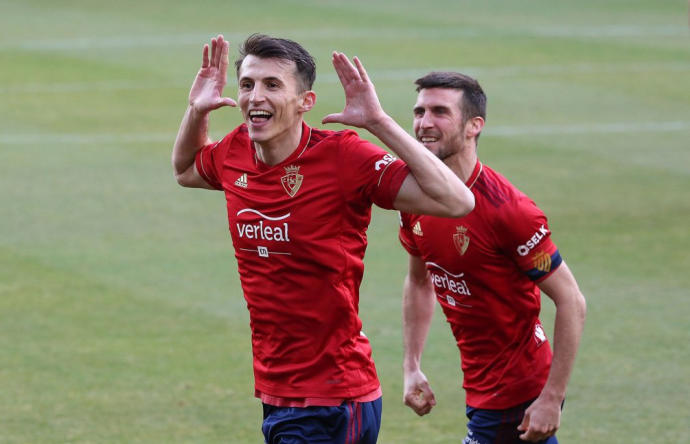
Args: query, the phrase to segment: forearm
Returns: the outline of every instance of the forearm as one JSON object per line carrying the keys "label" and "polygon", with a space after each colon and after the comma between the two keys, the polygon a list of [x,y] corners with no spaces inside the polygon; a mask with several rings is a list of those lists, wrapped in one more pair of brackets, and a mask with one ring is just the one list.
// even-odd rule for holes
{"label": "forearm", "polygon": [[174,145],[172,153],[172,163],[175,176],[178,178],[186,172],[193,166],[195,158],[196,152],[205,145],[211,142],[207,134],[208,130],[209,114],[196,112],[192,106],[188,106],[180,126]]}
{"label": "forearm", "polygon": [[586,310],[584,298],[578,291],[576,294],[559,302],[556,307],[553,344],[553,357],[550,372],[546,383],[542,391],[542,396],[560,403],[564,400],[567,386],[574,364],[584,326]]}
{"label": "forearm", "polygon": [[432,320],[435,302],[434,298],[433,289],[428,281],[422,282],[416,282],[408,276],[405,280],[403,291],[403,331],[404,349],[403,368],[405,372],[418,370],[420,367],[421,357]]}
{"label": "forearm", "polygon": [[380,119],[372,120],[366,129],[377,137],[406,163],[420,188],[428,197],[445,207],[448,217],[460,217],[470,212],[474,206],[474,197],[471,192],[458,177],[435,156],[402,128],[389,115],[384,115]]}

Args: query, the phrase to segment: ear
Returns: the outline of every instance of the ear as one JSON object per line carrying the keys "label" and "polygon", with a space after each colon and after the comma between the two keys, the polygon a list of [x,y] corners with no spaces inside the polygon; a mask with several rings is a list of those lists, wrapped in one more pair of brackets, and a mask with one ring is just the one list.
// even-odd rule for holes
{"label": "ear", "polygon": [[465,136],[471,139],[475,139],[483,129],[485,122],[482,117],[477,116],[472,118],[466,123],[465,128]]}
{"label": "ear", "polygon": [[299,106],[299,112],[304,113],[310,111],[316,103],[316,95],[313,91],[309,90],[302,93]]}

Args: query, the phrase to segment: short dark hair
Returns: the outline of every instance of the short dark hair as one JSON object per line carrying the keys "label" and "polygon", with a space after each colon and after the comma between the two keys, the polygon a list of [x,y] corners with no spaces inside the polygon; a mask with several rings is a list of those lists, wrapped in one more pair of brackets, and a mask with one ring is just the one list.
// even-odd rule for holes
{"label": "short dark hair", "polygon": [[486,96],[477,80],[469,76],[455,72],[431,72],[415,81],[417,93],[423,89],[434,88],[443,88],[454,89],[463,91],[462,100],[459,106],[462,112],[463,118],[463,123],[474,117],[479,116],[486,120]]}
{"label": "short dark hair", "polygon": [[241,65],[247,55],[253,55],[260,58],[277,58],[292,61],[296,64],[296,76],[300,84],[302,91],[311,90],[316,77],[316,72],[315,63],[311,55],[299,44],[291,40],[271,37],[263,34],[251,34],[239,48],[239,57],[235,63],[238,78]]}

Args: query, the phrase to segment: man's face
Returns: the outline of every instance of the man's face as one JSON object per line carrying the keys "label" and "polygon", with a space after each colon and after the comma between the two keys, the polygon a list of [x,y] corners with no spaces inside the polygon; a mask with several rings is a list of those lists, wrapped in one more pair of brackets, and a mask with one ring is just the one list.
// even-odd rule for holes
{"label": "man's face", "polygon": [[418,94],[418,98],[413,110],[414,117],[413,126],[416,138],[435,155],[442,160],[458,152],[463,148],[464,140],[464,128],[460,103],[463,91],[449,88],[424,88]]}
{"label": "man's face", "polygon": [[301,125],[301,106],[303,94],[299,92],[298,81],[296,77],[296,66],[294,62],[288,60],[273,58],[260,58],[249,54],[243,61],[239,71],[238,86],[238,102],[249,131],[249,135],[252,140],[263,145],[269,145],[273,142],[280,142],[280,138],[289,131]]}

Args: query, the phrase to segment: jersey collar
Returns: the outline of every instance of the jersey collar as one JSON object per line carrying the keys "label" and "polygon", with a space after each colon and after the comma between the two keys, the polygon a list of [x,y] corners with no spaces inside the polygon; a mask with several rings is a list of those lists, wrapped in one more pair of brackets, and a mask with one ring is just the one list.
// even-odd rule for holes
{"label": "jersey collar", "polygon": [[477,158],[477,161],[473,171],[469,178],[465,183],[468,188],[471,189],[475,182],[477,181],[483,170],[483,166],[479,160]]}

